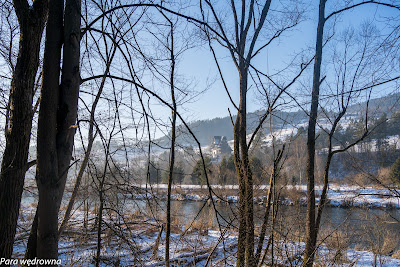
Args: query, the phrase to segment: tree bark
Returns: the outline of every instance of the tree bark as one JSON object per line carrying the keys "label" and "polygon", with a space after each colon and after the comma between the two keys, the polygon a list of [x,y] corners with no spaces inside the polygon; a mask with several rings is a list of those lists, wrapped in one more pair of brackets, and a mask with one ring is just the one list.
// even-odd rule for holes
{"label": "tree bark", "polygon": [[[76,124],[77,116],[80,81],[79,63],[80,61],[80,30],[81,4],[81,0],[67,0],[65,5],[64,24],[64,37],[63,60],[62,74],[57,115],[57,136],[56,138],[59,176],[61,182],[58,188],[58,194],[62,196],[64,189],[72,154],[74,142],[74,138],[77,126]],[[59,201],[58,206],[62,203]]]}
{"label": "tree bark", "polygon": [[242,60],[240,60],[239,68],[240,86],[240,102],[237,117],[234,128],[235,165],[237,170],[239,189],[239,209],[238,213],[239,223],[238,251],[237,262],[237,266],[255,266],[254,249],[254,230],[253,207],[253,184],[251,168],[249,162],[247,140],[247,123],[246,119],[247,105],[247,86],[248,68],[246,63]]}
{"label": "tree bark", "polygon": [[243,147],[243,136],[246,136],[246,104],[247,82],[243,82],[243,78],[247,78],[247,74],[242,72],[240,75],[240,102],[237,117],[234,128],[234,142],[235,164],[237,172],[239,189],[239,202],[238,204],[239,208],[238,212],[239,224],[238,249],[237,262],[237,267],[245,266],[246,258],[246,253],[248,249],[247,244],[248,239],[247,232],[247,203],[248,194],[247,193],[247,167],[242,156],[247,154],[247,144],[245,138],[245,147]]}
{"label": "tree bark", "polygon": [[55,0],[50,2],[48,24],[47,23],[43,70],[43,77],[41,93],[41,102],[39,112],[37,142],[37,164],[36,177],[39,191],[38,216],[37,245],[37,254],[38,258],[49,259],[58,259],[58,247],[56,230],[58,230],[58,211],[56,211],[56,205],[60,197],[47,188],[57,186],[58,182],[58,166],[56,145],[57,105],[58,101],[59,85],[62,39],[63,21],[63,0]]}
{"label": "tree bark", "polygon": [[106,165],[102,179],[100,183],[99,197],[100,205],[98,214],[97,237],[97,244],[96,251],[95,266],[97,267],[100,265],[101,247],[102,238],[101,237],[102,229],[102,225],[103,219],[102,219],[104,207],[104,184],[106,172],[107,164]]}
{"label": "tree bark", "polygon": [[169,22],[171,31],[170,33],[171,39],[171,45],[169,49],[170,51],[171,68],[170,77],[170,88],[172,104],[173,108],[172,113],[172,126],[171,133],[172,131],[171,142],[170,155],[169,170],[168,179],[167,202],[167,216],[166,227],[165,250],[165,266],[168,267],[170,266],[170,259],[169,255],[170,243],[171,219],[171,192],[173,179],[173,175],[175,159],[175,150],[176,132],[177,104],[176,104],[174,83],[175,65],[174,42],[174,35],[173,26],[172,22],[168,18],[164,16]]}
{"label": "tree bark", "polygon": [[37,255],[37,238],[38,218],[38,213],[36,209],[34,220],[31,228],[31,229],[27,244],[27,246],[25,254],[25,259],[34,259]]}
{"label": "tree bark", "polygon": [[315,210],[315,185],[314,180],[315,158],[315,131],[318,114],[320,81],[320,77],[322,58],[323,34],[325,19],[325,6],[326,0],[320,0],[319,9],[319,16],[317,32],[316,51],[314,65],[313,82],[311,108],[309,118],[308,134],[307,141],[307,166],[306,170],[307,180],[307,201],[306,224],[306,242],[303,266],[312,266],[314,260],[316,245]]}
{"label": "tree bark", "polygon": [[[38,128],[37,178],[39,193],[38,216],[38,230],[37,253],[38,258],[47,259],[58,259],[58,214],[63,194],[72,152],[75,132],[76,128],[77,108],[80,79],[79,73],[80,41],[80,11],[81,5],[79,0],[67,0],[65,6],[65,16],[63,10],[64,4],[62,0],[56,0],[50,5],[49,14],[49,21],[46,34],[46,39],[41,106],[40,105]],[[62,40],[64,40],[62,77],[60,86],[59,81],[61,55],[61,48]],[[65,19],[63,27],[63,14]]]}
{"label": "tree bark", "polygon": [[285,146],[283,146],[282,150],[279,150],[277,156],[274,160],[273,169],[270,178],[268,191],[267,198],[267,202],[265,207],[263,223],[262,224],[261,229],[258,240],[258,244],[255,256],[255,261],[258,267],[259,264],[262,250],[266,232],[269,216],[269,215],[271,208],[271,202],[273,194],[273,190],[275,185],[276,177],[278,176],[279,168],[279,164],[282,157]]}
{"label": "tree bark", "polygon": [[241,118],[240,112],[239,111],[234,128],[234,154],[235,164],[238,180],[239,189],[238,212],[239,229],[238,230],[238,242],[237,263],[237,267],[245,266],[245,258],[246,248],[245,244],[246,236],[246,226],[245,207],[246,209],[245,201],[245,197],[246,193],[245,188],[245,179],[242,171],[242,167],[240,155],[239,142],[240,135],[239,130],[239,126]]}
{"label": "tree bark", "polygon": [[246,221],[246,255],[245,257],[247,266],[255,266],[254,257],[254,230],[253,207],[253,183],[251,167],[249,162],[247,140],[247,90],[247,86],[248,70],[246,65],[242,67],[243,70],[240,75],[240,89],[241,103],[239,107],[241,115],[240,124],[240,147],[242,168],[243,172],[243,176],[245,180],[245,214],[244,214]]}
{"label": "tree bark", "polygon": [[40,46],[48,9],[47,1],[41,0],[35,0],[31,8],[27,1],[19,0],[14,0],[14,6],[20,27],[20,36],[18,56],[11,83],[11,87],[6,121],[5,132],[6,146],[3,155],[0,178],[0,208],[1,212],[0,221],[0,231],[2,234],[0,241],[0,258],[11,258],[23,188],[25,175],[28,163],[28,155],[33,115],[34,112],[32,107],[35,79],[39,64],[39,58]]}

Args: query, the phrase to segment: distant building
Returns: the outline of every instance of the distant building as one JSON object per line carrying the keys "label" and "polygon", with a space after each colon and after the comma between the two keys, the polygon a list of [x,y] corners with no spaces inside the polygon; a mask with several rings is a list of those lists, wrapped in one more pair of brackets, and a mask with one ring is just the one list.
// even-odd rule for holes
{"label": "distant building", "polygon": [[228,144],[227,140],[225,136],[214,136],[212,145],[211,146],[211,151],[212,157],[213,159],[217,159],[221,157],[223,155],[227,155],[231,154],[232,150],[230,146]]}

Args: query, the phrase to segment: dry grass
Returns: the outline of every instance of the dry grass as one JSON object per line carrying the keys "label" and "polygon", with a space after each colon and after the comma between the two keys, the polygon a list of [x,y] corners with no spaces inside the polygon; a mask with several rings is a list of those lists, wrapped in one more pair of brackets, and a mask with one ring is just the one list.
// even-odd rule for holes
{"label": "dry grass", "polygon": [[390,167],[385,167],[387,168],[383,168],[379,169],[377,179],[385,186],[389,186],[393,184],[393,182],[391,178],[390,177]]}
{"label": "dry grass", "polygon": [[400,259],[400,249],[398,249],[395,251],[394,252],[392,255],[393,258]]}
{"label": "dry grass", "polygon": [[335,231],[331,231],[325,239],[323,244],[327,247],[330,252],[330,253],[324,255],[324,261],[329,262],[331,265],[347,263],[348,259],[346,255],[346,251],[351,243],[351,237],[348,233],[348,231],[333,230]]}
{"label": "dry grass", "polygon": [[302,201],[299,201],[306,196],[306,193],[300,190],[295,187],[291,187],[293,188],[284,188],[282,191],[282,197],[288,198],[288,199],[292,200],[294,204],[298,204]]}
{"label": "dry grass", "polygon": [[206,216],[201,216],[200,218],[189,225],[186,226],[191,228],[186,232],[191,233],[198,232],[199,234],[204,236],[208,235],[208,230],[213,228],[213,224],[212,219],[206,218],[204,217]]}
{"label": "dry grass", "polygon": [[399,234],[391,232],[384,230],[378,238],[379,240],[376,244],[373,249],[374,253],[376,252],[377,254],[384,255],[392,255],[394,252],[397,247],[398,249],[399,241],[400,241]]}

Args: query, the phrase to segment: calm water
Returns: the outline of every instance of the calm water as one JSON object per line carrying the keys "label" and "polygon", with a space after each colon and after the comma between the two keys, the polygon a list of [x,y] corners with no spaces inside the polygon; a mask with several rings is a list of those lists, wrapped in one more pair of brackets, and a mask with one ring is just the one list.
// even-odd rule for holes
{"label": "calm water", "polygon": [[[362,248],[367,248],[371,246],[385,242],[397,242],[400,238],[400,222],[400,210],[389,210],[371,209],[328,207],[324,211],[321,227],[320,237],[325,237],[329,235],[345,239],[350,247],[354,247],[358,244]],[[225,205],[227,204],[216,203],[216,207],[219,215],[217,220],[214,209],[210,204],[210,206],[203,202],[183,201],[172,201],[172,210],[173,222],[177,222],[186,228],[197,216],[197,220],[207,223],[211,226],[218,227],[218,220],[221,225],[227,225],[227,223],[233,221],[233,225],[238,225],[234,215],[238,209],[235,204]],[[298,237],[304,233],[305,223],[306,207],[298,206],[280,206],[276,218],[276,229],[282,234],[295,233]],[[161,202],[155,203],[141,200],[136,202],[133,206],[127,208],[139,209],[144,212],[148,213],[152,211],[155,216],[159,219],[163,219],[165,215],[165,203]],[[264,206],[255,205],[255,222],[258,226],[262,223]]]}
{"label": "calm water", "polygon": [[[351,247],[358,245],[365,247],[384,241],[389,238],[393,238],[391,242],[398,242],[400,238],[400,209],[387,210],[373,209],[326,207],[323,215],[321,227],[321,238],[333,233],[340,233],[340,236],[346,239]],[[218,221],[214,208],[210,205],[204,202],[186,201],[172,201],[172,220],[175,224],[179,224],[183,228],[187,228],[195,219],[212,227],[218,228],[218,223],[224,226],[230,223],[237,227],[237,221],[235,217],[237,210],[236,204],[231,204],[215,203],[218,214]],[[299,236],[304,235],[306,208],[301,206],[280,206],[276,218],[276,230],[282,234],[293,233]],[[158,219],[163,219],[165,216],[165,201],[145,200],[127,200],[124,198],[116,199],[119,204],[118,206],[127,212],[141,212],[147,215],[151,215]],[[264,206],[260,205],[255,205],[254,214],[254,219],[257,226],[261,224],[264,210]],[[25,194],[23,200],[23,204],[28,204],[36,201],[32,195]]]}

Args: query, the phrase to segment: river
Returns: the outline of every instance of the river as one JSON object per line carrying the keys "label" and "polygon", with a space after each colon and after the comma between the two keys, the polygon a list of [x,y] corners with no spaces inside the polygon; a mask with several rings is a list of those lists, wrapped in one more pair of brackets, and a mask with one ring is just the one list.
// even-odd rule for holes
{"label": "river", "polygon": [[[320,238],[325,238],[327,237],[340,239],[338,242],[346,243],[348,247],[360,249],[370,249],[375,246],[381,247],[387,242],[400,244],[400,209],[382,209],[372,208],[366,209],[355,207],[351,208],[333,207],[326,207],[323,214],[320,233]],[[218,221],[223,227],[233,220],[233,225],[237,226],[237,220],[234,220],[237,209],[236,204],[232,203],[228,205],[220,203],[215,203],[219,215],[217,220],[213,206],[203,202],[187,201],[172,201],[172,221],[186,229],[195,218],[213,227],[218,228]],[[274,230],[282,235],[292,239],[295,235],[301,240],[305,230],[306,207],[302,206],[279,206]],[[157,202],[140,200],[135,202],[133,209],[139,209],[147,214],[152,213],[159,219],[163,219],[165,215],[165,202]],[[260,226],[263,219],[264,206],[255,204],[254,215],[256,226]]]}
{"label": "river", "polygon": [[[350,208],[336,207],[326,207],[323,214],[320,233],[320,238],[324,238],[328,236],[339,239],[338,242],[345,242],[349,248],[366,249],[370,249],[375,246],[380,247],[384,246],[384,242],[400,245],[400,209],[391,209],[365,208],[354,207]],[[225,226],[231,222],[234,227],[237,226],[237,220],[234,219],[237,212],[237,203],[224,204],[222,203],[214,203],[218,213],[217,217],[212,204],[201,201],[172,201],[172,219],[173,223],[185,229],[195,220],[204,224],[212,228],[218,229],[218,225]],[[282,236],[292,239],[297,238],[298,241],[303,239],[305,228],[306,207],[298,205],[291,206],[279,205],[277,216],[274,230]],[[165,201],[145,200],[131,200],[124,198],[120,204],[119,207],[126,211],[133,213],[138,212],[149,215],[161,220],[165,218],[166,211],[165,206]],[[255,205],[254,214],[254,219],[257,231],[262,222],[264,209],[264,205]],[[24,194],[23,203],[24,205],[37,201],[34,196],[28,194]],[[271,225],[271,219],[268,224]]]}

